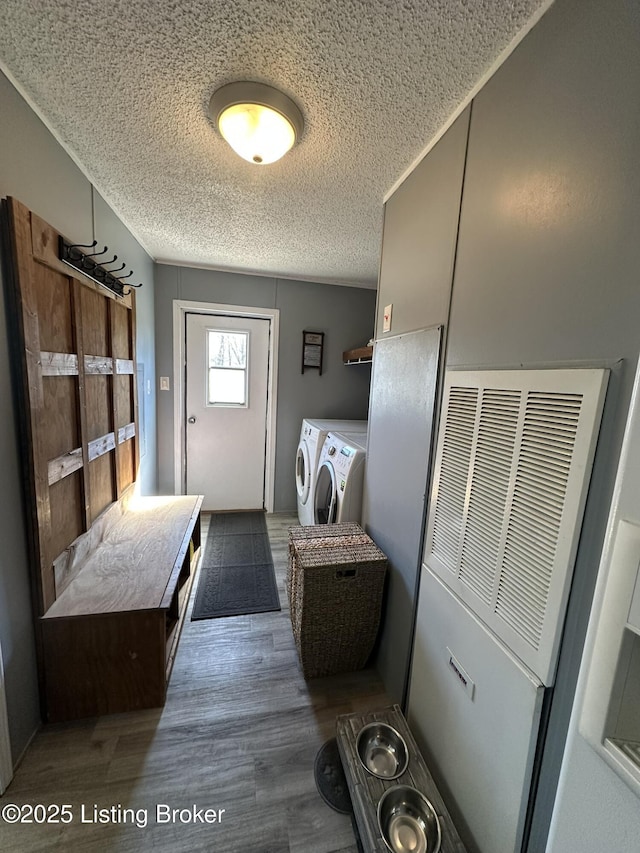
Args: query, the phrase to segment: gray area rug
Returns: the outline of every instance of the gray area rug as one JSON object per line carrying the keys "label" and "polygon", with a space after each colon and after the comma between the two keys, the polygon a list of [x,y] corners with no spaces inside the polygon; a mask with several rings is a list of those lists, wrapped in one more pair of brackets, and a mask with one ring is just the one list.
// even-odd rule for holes
{"label": "gray area rug", "polygon": [[214,513],[211,518],[191,619],[196,620],[274,611],[281,609],[264,514],[264,512]]}

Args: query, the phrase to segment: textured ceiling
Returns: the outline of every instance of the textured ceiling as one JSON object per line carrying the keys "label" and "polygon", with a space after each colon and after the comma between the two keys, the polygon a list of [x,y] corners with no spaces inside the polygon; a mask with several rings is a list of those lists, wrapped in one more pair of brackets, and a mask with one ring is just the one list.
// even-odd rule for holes
{"label": "textured ceiling", "polygon": [[[1,0],[0,5],[0,64],[155,260],[326,281],[376,285],[384,196],[407,170],[499,56],[548,0],[260,0],[159,0],[155,2],[87,0]],[[238,158],[214,130],[207,113],[210,96],[221,85],[242,78],[275,85],[298,101],[306,121],[301,142],[280,162],[259,168]]]}

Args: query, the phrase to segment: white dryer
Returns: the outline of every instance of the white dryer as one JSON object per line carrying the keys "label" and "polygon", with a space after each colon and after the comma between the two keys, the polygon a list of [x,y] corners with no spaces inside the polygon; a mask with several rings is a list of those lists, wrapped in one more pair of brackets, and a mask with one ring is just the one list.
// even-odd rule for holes
{"label": "white dryer", "polygon": [[367,420],[313,419],[303,419],[296,457],[295,469],[298,515],[300,525],[314,525],[314,509],[315,481],[319,459],[324,442],[329,431],[334,430],[349,433],[354,432],[366,436]]}
{"label": "white dryer", "polygon": [[330,432],[326,438],[320,456],[316,480],[314,519],[316,524],[329,524],[351,521],[360,522],[362,513],[363,480],[366,457],[366,437]]}

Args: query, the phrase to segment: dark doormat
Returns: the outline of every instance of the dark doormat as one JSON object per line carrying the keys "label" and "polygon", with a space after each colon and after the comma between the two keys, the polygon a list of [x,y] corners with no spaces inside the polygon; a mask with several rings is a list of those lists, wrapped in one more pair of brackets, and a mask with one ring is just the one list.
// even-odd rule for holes
{"label": "dark doormat", "polygon": [[216,512],[211,514],[209,524],[209,539],[218,535],[235,534],[262,533],[267,533],[264,511],[248,511],[246,512]]}
{"label": "dark doormat", "polygon": [[191,619],[198,620],[281,610],[264,513],[259,512],[215,513],[211,518]]}
{"label": "dark doormat", "polygon": [[271,552],[267,533],[232,534],[208,536],[202,564],[204,568],[236,566],[258,564],[265,564],[271,562]]}
{"label": "dark doormat", "polygon": [[353,810],[351,799],[335,736],[325,743],[317,753],[314,765],[314,775],[317,789],[324,802],[338,812],[350,815],[353,830],[356,841],[358,853],[363,853],[363,848]]}

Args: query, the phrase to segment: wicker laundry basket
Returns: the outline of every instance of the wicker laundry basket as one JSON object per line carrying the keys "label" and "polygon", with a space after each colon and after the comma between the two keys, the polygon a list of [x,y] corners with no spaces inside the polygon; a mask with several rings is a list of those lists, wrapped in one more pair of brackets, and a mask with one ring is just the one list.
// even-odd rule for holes
{"label": "wicker laundry basket", "polygon": [[319,525],[293,526],[289,528],[289,548],[287,577],[285,585],[290,607],[291,620],[293,625],[295,617],[295,561],[294,556],[296,548],[312,548],[323,547],[327,543],[338,537],[358,535],[365,537],[367,541],[371,541],[362,529],[360,525],[354,522],[346,522],[329,525]]}
{"label": "wicker laundry basket", "polygon": [[321,535],[305,534],[297,540],[293,532],[290,541],[291,590],[290,595],[292,628],[305,679],[360,669],[365,666],[373,647],[379,626],[387,558],[359,525],[351,524],[348,530],[331,530],[345,525],[322,525]]}
{"label": "wicker laundry basket", "polygon": [[294,541],[312,539],[333,538],[337,536],[364,533],[362,527],[357,522],[342,522],[344,523],[293,526],[289,528],[289,537],[290,541]]}

